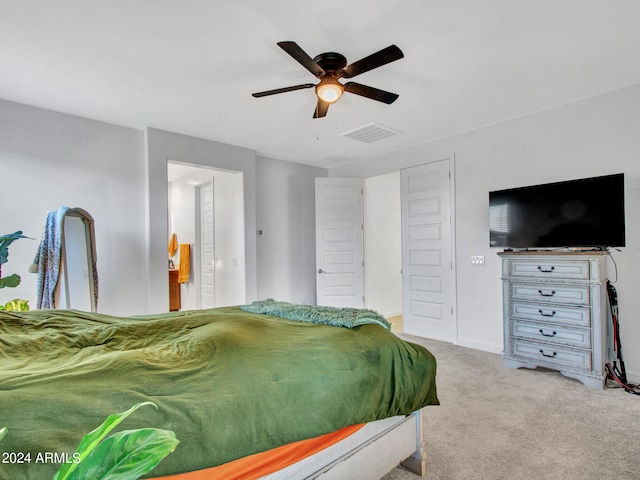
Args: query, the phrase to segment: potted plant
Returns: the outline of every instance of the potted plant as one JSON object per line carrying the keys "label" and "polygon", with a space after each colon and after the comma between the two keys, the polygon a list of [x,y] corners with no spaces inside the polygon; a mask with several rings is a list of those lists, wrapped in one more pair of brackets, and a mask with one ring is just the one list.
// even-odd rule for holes
{"label": "potted plant", "polygon": [[[101,425],[83,437],[71,461],[67,462],[55,473],[53,480],[104,480],[116,478],[122,480],[135,480],[154,469],[161,460],[174,451],[179,442],[173,431],[151,428],[121,431],[108,436],[111,431],[136,410],[142,406],[147,405],[158,406],[152,402],[148,401],[139,403],[123,413],[109,415]],[[8,433],[5,427],[0,429],[0,441]]]}
{"label": "potted plant", "polygon": [[87,479],[98,480],[116,478],[123,480],[134,480],[149,472],[163,459],[169,454],[174,451],[179,442],[173,431],[151,428],[121,431],[107,437],[112,430],[133,412],[144,405],[151,405],[157,408],[156,404],[148,401],[139,403],[122,413],[110,415],[100,426],[83,437],[73,457],[73,461],[62,466],[60,470],[54,476],[53,480],[82,480]]}
{"label": "potted plant", "polygon": [[[20,283],[21,279],[19,275],[13,274],[3,278],[2,275],[2,265],[8,261],[8,247],[16,240],[22,238],[29,238],[23,235],[22,236],[22,231],[13,232],[15,233],[0,236],[0,289],[5,288],[16,288]],[[28,300],[15,299],[9,301],[4,305],[0,305],[0,310],[24,311],[29,310]]]}

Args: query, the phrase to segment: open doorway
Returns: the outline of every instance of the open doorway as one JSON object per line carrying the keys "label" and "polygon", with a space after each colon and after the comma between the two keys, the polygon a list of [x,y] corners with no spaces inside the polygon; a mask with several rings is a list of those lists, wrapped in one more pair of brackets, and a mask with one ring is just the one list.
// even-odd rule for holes
{"label": "open doorway", "polygon": [[[243,176],[242,172],[227,171],[184,164],[176,161],[168,161],[167,165],[168,181],[168,242],[175,235],[177,247],[173,260],[174,270],[180,270],[180,254],[188,251],[190,268],[187,280],[179,283],[179,311],[241,304],[245,303],[245,241]],[[171,288],[171,275],[170,271],[170,292]]]}
{"label": "open doorway", "polygon": [[365,306],[377,311],[390,319],[394,331],[455,343],[457,336],[455,268],[455,244],[453,196],[453,171],[451,159],[445,159],[366,179],[364,185]]}
{"label": "open doorway", "polygon": [[400,171],[387,174],[364,179],[364,216],[365,300],[366,308],[375,310],[388,319],[392,325],[392,332],[402,332],[402,256]]}

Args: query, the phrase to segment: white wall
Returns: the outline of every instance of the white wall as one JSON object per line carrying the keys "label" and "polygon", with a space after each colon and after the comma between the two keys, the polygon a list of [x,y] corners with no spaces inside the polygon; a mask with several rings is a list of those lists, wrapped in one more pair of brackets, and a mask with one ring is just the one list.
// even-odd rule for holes
{"label": "white wall", "polygon": [[[326,175],[326,171],[257,156],[250,150],[154,129],[144,132],[0,100],[0,233],[20,230],[39,240],[47,211],[64,205],[84,208],[95,217],[100,285],[99,312],[119,314],[151,313],[166,310],[168,299],[166,272],[167,208],[167,160],[174,159],[188,163],[244,172],[246,232],[256,232],[258,208],[265,234],[257,248],[255,235],[247,233],[246,246],[247,302],[259,296],[312,303],[315,295],[313,177]],[[458,297],[458,343],[497,352],[502,350],[502,323],[499,257],[488,245],[488,190],[621,172],[626,179],[627,247],[611,253],[617,264],[622,344],[629,375],[640,380],[640,324],[634,317],[640,309],[640,240],[640,219],[636,214],[640,206],[640,85],[456,135],[330,171],[331,176],[375,176],[456,154],[456,237]],[[25,271],[32,260],[38,241],[20,240],[11,246],[9,263],[4,265],[3,274],[22,273],[23,286],[0,291],[1,298],[35,298],[35,278]],[[486,267],[470,267],[471,255],[485,255]]]}
{"label": "white wall", "polygon": [[387,174],[368,178],[364,182],[364,247],[365,269],[365,306],[378,312],[383,316],[388,317],[402,314],[402,261],[400,175],[398,171]]}
{"label": "white wall", "polygon": [[[25,271],[33,260],[48,210],[65,206],[85,208],[95,219],[98,266],[100,285],[99,312],[120,315],[166,312],[168,304],[167,250],[168,211],[167,161],[175,160],[194,165],[241,172],[244,190],[243,206],[246,232],[245,252],[246,302],[256,298],[258,281],[264,294],[277,298],[314,303],[315,290],[313,177],[328,175],[326,170],[276,160],[258,159],[260,177],[256,178],[256,155],[252,150],[151,128],[141,131],[0,100],[0,235],[20,230],[36,240],[19,240],[10,247],[9,263],[3,265],[3,275],[19,273],[24,281],[17,289],[0,289],[0,302],[19,297],[35,304],[36,276]],[[271,236],[260,248],[260,260],[256,255],[256,205],[261,209],[262,224]],[[256,270],[257,260],[261,261],[261,279]],[[260,183],[260,194],[256,195],[256,183]]]}
{"label": "white wall", "polygon": [[[625,176],[627,246],[619,252],[611,251],[617,267],[622,345],[627,370],[630,376],[640,380],[640,349],[635,347],[640,340],[640,324],[635,317],[640,308],[640,236],[640,218],[636,213],[640,207],[640,85],[625,89],[452,136],[358,163],[331,169],[330,176],[372,176],[444,158],[454,153],[456,169],[456,236],[458,304],[458,343],[494,352],[502,351],[502,324],[500,266],[497,250],[489,248],[488,229],[488,194],[490,190],[623,172]],[[471,267],[471,255],[485,255],[486,267]]]}
{"label": "white wall", "polygon": [[34,308],[36,293],[36,275],[26,272],[33,261],[48,211],[64,206],[83,208],[93,216],[95,223],[99,285],[98,312],[115,314],[140,314],[145,312],[145,266],[142,260],[145,254],[145,238],[143,144],[143,133],[139,131],[0,100],[0,235],[20,230],[35,240],[20,239],[10,246],[9,263],[3,265],[3,276],[17,272],[22,278],[22,284],[17,288],[0,290],[0,303],[13,298],[26,298]]}
{"label": "white wall", "polygon": [[263,236],[257,238],[258,258],[258,297],[262,299],[269,298],[297,303],[316,304],[315,245],[315,177],[327,177],[328,170],[258,156],[256,168],[256,190],[259,201],[257,205],[257,228],[263,231]]}

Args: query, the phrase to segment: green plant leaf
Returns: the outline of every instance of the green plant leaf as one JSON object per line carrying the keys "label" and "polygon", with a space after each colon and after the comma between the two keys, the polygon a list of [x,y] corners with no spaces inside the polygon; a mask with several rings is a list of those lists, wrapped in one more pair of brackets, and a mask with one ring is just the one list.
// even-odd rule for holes
{"label": "green plant leaf", "polygon": [[85,459],[80,462],[67,480],[132,480],[136,479],[152,470],[163,459],[176,448],[179,442],[172,431],[150,428],[117,432],[100,443]]}
{"label": "green plant leaf", "polygon": [[3,439],[7,432],[7,431],[6,427],[2,427],[4,428],[0,429],[0,440],[2,440]]}
{"label": "green plant leaf", "polygon": [[20,299],[13,299],[6,303],[2,308],[7,311],[29,311],[30,309],[28,304],[28,300]]}
{"label": "green plant leaf", "polygon": [[1,236],[0,237],[0,264],[7,262],[8,252],[8,248],[12,242],[20,238],[29,238],[23,235],[22,236],[22,231],[17,231],[13,233]]}
{"label": "green plant leaf", "polygon": [[13,287],[19,286],[21,279],[17,274],[13,274],[7,277],[0,278],[0,288]]}
{"label": "green plant leaf", "polygon": [[[76,451],[78,457],[80,462],[90,454],[96,447],[112,430],[137,409],[145,405],[153,405],[157,410],[157,406],[152,402],[148,401],[136,404],[128,410],[119,414],[111,414],[99,427],[85,435],[84,435]],[[53,480],[66,480],[80,463],[65,463],[55,475]]]}

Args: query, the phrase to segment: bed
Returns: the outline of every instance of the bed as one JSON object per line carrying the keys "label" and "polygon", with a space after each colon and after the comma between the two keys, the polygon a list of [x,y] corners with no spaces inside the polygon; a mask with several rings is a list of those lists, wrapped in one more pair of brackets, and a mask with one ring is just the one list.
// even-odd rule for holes
{"label": "bed", "polygon": [[[73,453],[83,434],[96,427],[111,413],[121,412],[142,401],[153,401],[159,409],[140,409],[126,419],[126,429],[156,427],[174,431],[181,444],[150,473],[149,478],[228,478],[209,470],[244,460],[251,465],[256,457],[302,443],[352,429],[341,438],[289,462],[289,466],[261,472],[259,476],[276,480],[288,478],[348,478],[345,472],[359,470],[358,478],[377,478],[402,460],[420,473],[425,467],[420,413],[425,406],[438,404],[435,382],[435,358],[423,347],[402,341],[373,318],[362,318],[352,325],[340,326],[253,312],[238,306],[135,317],[119,317],[69,310],[43,310],[28,312],[0,312],[0,427],[7,427],[7,434],[0,444],[0,452],[30,452],[33,459],[41,452]],[[22,464],[0,460],[0,478],[41,480],[51,478],[60,465],[48,462]],[[364,436],[349,446],[341,447],[359,435]],[[239,478],[257,478],[254,473]]]}

